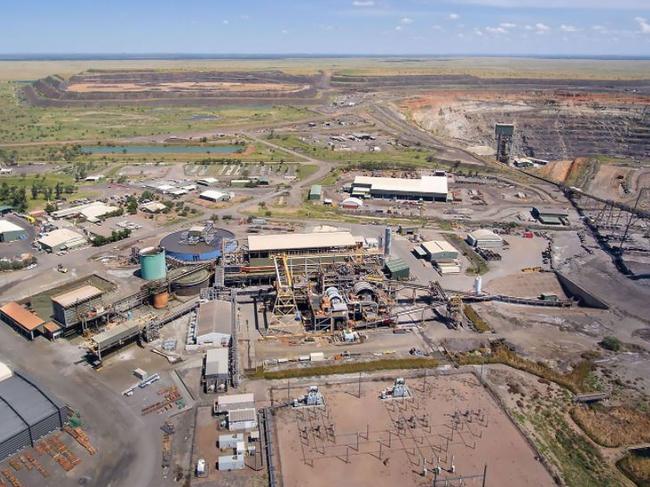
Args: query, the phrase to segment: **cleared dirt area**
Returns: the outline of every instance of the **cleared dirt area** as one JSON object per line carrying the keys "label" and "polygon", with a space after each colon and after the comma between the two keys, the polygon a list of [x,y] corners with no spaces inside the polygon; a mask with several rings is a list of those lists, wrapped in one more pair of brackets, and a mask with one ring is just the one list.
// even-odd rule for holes
{"label": "cleared dirt area", "polygon": [[490,292],[496,294],[514,295],[522,297],[530,297],[534,298],[543,293],[549,293],[556,294],[561,299],[567,299],[554,273],[550,272],[534,272],[528,273],[520,272],[520,273],[492,279],[485,287]]}
{"label": "cleared dirt area", "polygon": [[[463,486],[482,486],[484,466],[489,465],[485,485],[553,486],[553,481],[519,432],[474,376],[470,374],[407,380],[411,398],[380,400],[381,390],[392,387],[390,382],[363,382],[359,398],[356,384],[322,387],[325,407],[284,408],[278,411],[276,423],[282,468],[283,484],[287,487],[315,487],[337,485],[373,486],[430,486],[434,477],[433,469],[438,465],[443,469],[437,477],[439,486],[446,479],[464,477]],[[423,475],[423,465],[429,470]]]}
{"label": "cleared dirt area", "polygon": [[214,82],[191,82],[138,83],[114,83],[110,84],[90,83],[74,83],[67,86],[66,91],[79,93],[98,92],[134,92],[157,91],[169,92],[178,91],[190,92],[197,91],[211,91],[215,92],[226,91],[236,92],[255,91],[278,91],[295,92],[300,90],[309,88],[309,85],[258,83]]}

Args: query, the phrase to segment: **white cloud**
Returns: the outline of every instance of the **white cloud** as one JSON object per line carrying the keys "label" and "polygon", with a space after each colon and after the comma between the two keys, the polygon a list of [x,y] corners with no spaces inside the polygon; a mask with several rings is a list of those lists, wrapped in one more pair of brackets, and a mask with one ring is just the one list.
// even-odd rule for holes
{"label": "white cloud", "polygon": [[415,21],[412,18],[408,17],[405,17],[401,18],[400,22],[406,25],[411,24]]}
{"label": "white cloud", "polygon": [[352,5],[356,7],[371,7],[375,6],[375,2],[372,0],[356,0],[352,2]]}
{"label": "white cloud", "polygon": [[439,25],[436,24],[431,27],[434,30],[439,31],[443,31],[444,29]]}
{"label": "white cloud", "polygon": [[229,24],[229,20],[224,20],[221,22],[225,25],[228,25]]}
{"label": "white cloud", "polygon": [[474,34],[477,36],[482,37],[484,35],[481,29],[475,28],[474,30]]}
{"label": "white cloud", "polygon": [[517,25],[513,23],[509,22],[502,22],[504,23],[500,23],[499,26],[505,29],[508,29],[515,28]]}
{"label": "white cloud", "polygon": [[500,27],[491,27],[489,26],[485,28],[486,32],[493,34],[505,34],[509,32],[504,28],[499,26]]}
{"label": "white cloud", "polygon": [[550,30],[550,28],[548,25],[541,23],[536,23],[535,25],[535,29],[538,34],[542,34]]}
{"label": "white cloud", "polygon": [[456,13],[450,13],[448,17],[451,20],[458,20],[460,17],[460,15]]}
{"label": "white cloud", "polygon": [[400,31],[403,30],[403,27],[400,25],[396,26],[395,29],[396,31]]}
{"label": "white cloud", "polygon": [[648,9],[648,0],[617,0],[614,5],[611,0],[452,0],[452,3],[465,5],[469,4],[503,8],[544,8],[549,9],[556,8],[579,9],[637,9],[644,10]]}
{"label": "white cloud", "polygon": [[288,34],[289,31],[286,29],[282,29],[281,32],[281,34],[285,35]]}
{"label": "white cloud", "polygon": [[524,29],[530,31],[534,29],[532,25],[526,25],[525,24]]}
{"label": "white cloud", "polygon": [[636,17],[635,20],[638,23],[642,33],[646,34],[650,34],[650,23],[648,23],[647,19],[642,17]]}
{"label": "white cloud", "polygon": [[606,30],[606,28],[604,26],[600,25],[593,25],[591,28],[592,30],[601,32]]}
{"label": "white cloud", "polygon": [[579,29],[572,25],[562,24],[560,27],[560,29],[564,32],[571,33],[578,32]]}

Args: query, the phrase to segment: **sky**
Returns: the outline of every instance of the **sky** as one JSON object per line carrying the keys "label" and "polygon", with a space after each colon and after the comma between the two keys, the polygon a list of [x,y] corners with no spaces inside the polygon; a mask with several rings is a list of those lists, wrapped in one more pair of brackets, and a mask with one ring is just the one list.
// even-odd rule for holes
{"label": "sky", "polygon": [[113,0],[98,2],[91,0],[0,0],[0,54],[124,53],[301,54],[443,55],[452,54],[499,55],[609,55],[650,56],[650,0],[256,0]]}

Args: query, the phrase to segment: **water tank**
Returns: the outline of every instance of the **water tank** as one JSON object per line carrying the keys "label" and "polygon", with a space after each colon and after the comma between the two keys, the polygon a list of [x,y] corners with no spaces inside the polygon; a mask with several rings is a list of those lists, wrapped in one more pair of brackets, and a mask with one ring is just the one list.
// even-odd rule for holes
{"label": "water tank", "polygon": [[156,309],[162,309],[166,307],[167,307],[168,302],[169,298],[169,293],[166,291],[153,295],[153,307]]}
{"label": "water tank", "polygon": [[159,247],[149,247],[141,250],[139,254],[140,270],[140,276],[146,280],[156,280],[166,278],[166,267],[165,250]]}

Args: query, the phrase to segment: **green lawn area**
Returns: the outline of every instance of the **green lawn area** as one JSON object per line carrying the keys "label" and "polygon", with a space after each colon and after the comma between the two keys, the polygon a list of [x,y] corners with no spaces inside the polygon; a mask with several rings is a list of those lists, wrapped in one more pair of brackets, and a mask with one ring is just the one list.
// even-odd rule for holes
{"label": "green lawn area", "polygon": [[[211,108],[196,107],[136,106],[75,107],[67,108],[52,107],[46,108],[28,106],[20,98],[20,83],[8,82],[0,82],[0,144],[31,142],[74,140],[103,141],[119,138],[148,135],[160,135],[172,132],[210,131],[222,126],[243,126],[251,124],[280,123],[308,118],[314,113],[306,108],[264,105],[247,107],[228,106]],[[214,116],[216,120],[201,120],[200,116]]]}
{"label": "green lawn area", "polygon": [[297,168],[296,175],[300,180],[307,178],[312,175],[318,170],[318,166],[314,164],[299,164]]}

